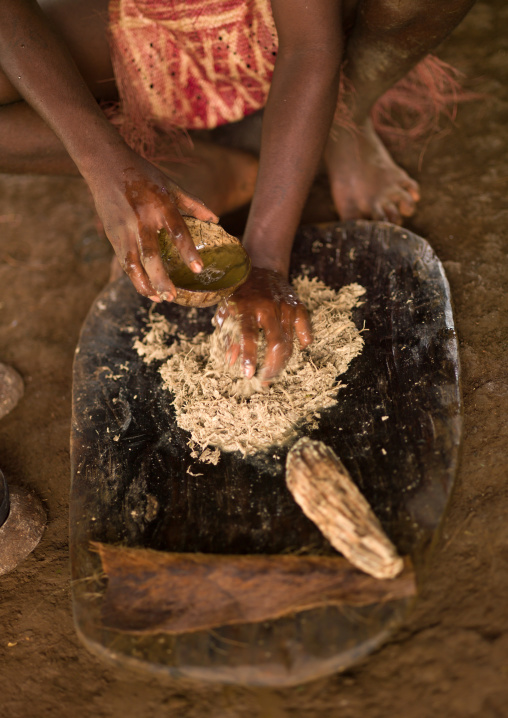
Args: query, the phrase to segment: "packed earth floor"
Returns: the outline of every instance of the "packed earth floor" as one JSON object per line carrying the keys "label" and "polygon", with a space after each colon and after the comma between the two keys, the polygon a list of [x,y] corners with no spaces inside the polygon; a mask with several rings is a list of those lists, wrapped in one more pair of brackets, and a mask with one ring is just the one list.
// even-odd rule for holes
{"label": "packed earth floor", "polygon": [[[25,380],[26,392],[19,406],[0,422],[0,466],[10,483],[35,490],[48,512],[48,526],[39,547],[13,572],[0,578],[0,715],[4,718],[86,717],[159,718],[252,718],[256,717],[431,718],[508,717],[508,391],[508,47],[508,8],[502,0],[479,3],[437,53],[467,74],[466,88],[484,95],[482,100],[461,105],[455,124],[430,142],[422,156],[420,147],[409,147],[396,157],[421,183],[423,200],[407,227],[429,241],[444,264],[450,282],[461,351],[464,424],[462,453],[456,486],[441,536],[415,610],[387,644],[347,672],[292,689],[268,690],[166,681],[105,664],[88,652],[76,637],[71,610],[68,549],[69,445],[73,356],[81,325],[94,298],[107,281],[112,250],[97,234],[91,200],[84,182],[78,179],[0,176],[0,361],[15,367]],[[329,198],[317,187],[306,211],[306,219],[333,219]]]}

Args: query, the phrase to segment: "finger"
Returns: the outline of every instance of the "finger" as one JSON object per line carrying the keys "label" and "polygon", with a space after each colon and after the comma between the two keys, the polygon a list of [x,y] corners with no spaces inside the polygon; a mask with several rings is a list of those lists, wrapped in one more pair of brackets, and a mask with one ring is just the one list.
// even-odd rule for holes
{"label": "finger", "polygon": [[176,291],[174,285],[169,278],[160,255],[159,244],[157,235],[150,227],[142,227],[139,231],[139,249],[141,262],[148,278],[157,295],[162,299],[169,301],[173,301],[176,296]]}
{"label": "finger", "polygon": [[210,221],[216,223],[219,221],[219,217],[213,212],[198,198],[179,189],[176,193],[175,198],[175,202],[179,209],[183,212],[204,221]]}
{"label": "finger", "polygon": [[[221,333],[220,338],[225,351],[226,358],[228,358],[230,350],[233,344],[233,336],[228,333]],[[222,324],[218,329],[222,330]]]}
{"label": "finger", "polygon": [[240,329],[241,333],[240,344],[240,348],[242,372],[248,379],[254,376],[256,368],[259,331],[256,319],[252,314],[240,316]]}
{"label": "finger", "polygon": [[240,356],[241,350],[240,344],[236,343],[232,343],[228,349],[226,353],[226,359],[229,366],[233,366],[236,362]]}
{"label": "finger", "polygon": [[167,213],[170,219],[164,218],[164,227],[168,233],[169,239],[173,242],[183,261],[193,272],[198,273],[203,269],[203,262],[195,246],[185,222],[179,212],[172,209]]}
{"label": "finger", "polygon": [[212,324],[217,327],[222,328],[225,320],[228,316],[235,316],[236,305],[232,302],[230,303],[226,300],[222,300],[218,306],[214,316],[212,320]]}
{"label": "finger", "polygon": [[264,329],[267,346],[264,363],[260,373],[261,379],[265,383],[276,377],[285,366],[291,356],[293,348],[292,328],[290,322],[287,317],[279,321],[274,314],[264,320],[262,327]]}
{"label": "finger", "polygon": [[124,271],[129,277],[137,292],[146,297],[158,302],[162,301],[158,296],[138,258],[138,255],[130,252],[127,252],[124,258],[118,257]]}
{"label": "finger", "polygon": [[313,340],[313,336],[312,325],[307,311],[304,305],[300,303],[296,309],[296,315],[294,323],[295,332],[301,347],[303,348],[311,344]]}

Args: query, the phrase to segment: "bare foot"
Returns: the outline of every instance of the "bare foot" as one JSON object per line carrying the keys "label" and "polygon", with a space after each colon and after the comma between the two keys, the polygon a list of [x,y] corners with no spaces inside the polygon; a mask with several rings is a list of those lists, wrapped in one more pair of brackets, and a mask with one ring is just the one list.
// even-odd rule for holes
{"label": "bare foot", "polygon": [[420,198],[418,184],[408,176],[406,172],[396,165],[374,129],[369,119],[355,134],[343,128],[334,128],[334,138],[329,138],[325,153],[325,157],[333,199],[340,218],[344,220],[364,218],[389,221],[395,224],[402,224],[402,218],[411,216],[416,208],[416,203]]}
{"label": "bare foot", "polygon": [[185,190],[193,194],[203,201],[214,212],[220,216],[236,210],[250,202],[253,197],[258,168],[258,159],[253,155],[245,151],[195,140],[193,150],[186,152],[189,162],[163,164],[162,169]]}

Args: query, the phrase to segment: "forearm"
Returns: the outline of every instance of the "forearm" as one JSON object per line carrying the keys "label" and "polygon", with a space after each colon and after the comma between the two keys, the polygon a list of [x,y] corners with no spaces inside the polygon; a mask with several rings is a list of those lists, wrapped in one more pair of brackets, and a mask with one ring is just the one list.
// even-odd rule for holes
{"label": "forearm", "polygon": [[338,93],[338,67],[333,71],[329,66],[326,72],[316,72],[322,58],[318,55],[279,58],[276,68],[264,118],[260,165],[256,190],[245,234],[245,245],[255,265],[271,269],[287,274],[294,236],[309,189],[317,169],[332,121]]}
{"label": "forearm", "polygon": [[336,106],[342,53],[341,0],[313,0],[312,4],[304,0],[271,0],[279,39],[279,49],[264,118],[259,174],[255,193],[245,233],[244,242],[256,266],[275,270],[287,277],[294,235],[300,219],[301,212],[326,142]]}
{"label": "forearm", "polygon": [[37,3],[32,0],[0,0],[0,65],[11,82],[22,96],[46,122],[60,139],[82,174],[86,177],[96,171],[98,157],[104,158],[109,149],[122,151],[123,145],[121,138],[104,116],[76,67],[64,43],[53,30]]}

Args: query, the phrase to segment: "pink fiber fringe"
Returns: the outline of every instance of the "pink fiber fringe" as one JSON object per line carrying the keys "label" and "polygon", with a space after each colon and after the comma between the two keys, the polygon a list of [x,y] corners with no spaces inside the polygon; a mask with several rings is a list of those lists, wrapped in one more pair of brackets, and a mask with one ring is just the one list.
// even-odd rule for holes
{"label": "pink fiber fringe", "polygon": [[399,146],[428,139],[442,129],[442,119],[446,118],[452,124],[456,117],[458,103],[478,99],[478,95],[463,90],[460,81],[462,74],[449,64],[432,55],[428,56],[380,98],[373,108],[372,117],[374,125],[379,134],[391,145]]}
{"label": "pink fiber fringe", "polygon": [[187,130],[173,126],[166,126],[163,131],[156,128],[154,124],[142,114],[135,113],[136,103],[128,104],[129,112],[124,112],[126,103],[125,102],[102,103],[101,107],[107,118],[118,131],[128,145],[138,154],[156,164],[166,162],[187,164],[193,160],[188,151],[194,146]]}

